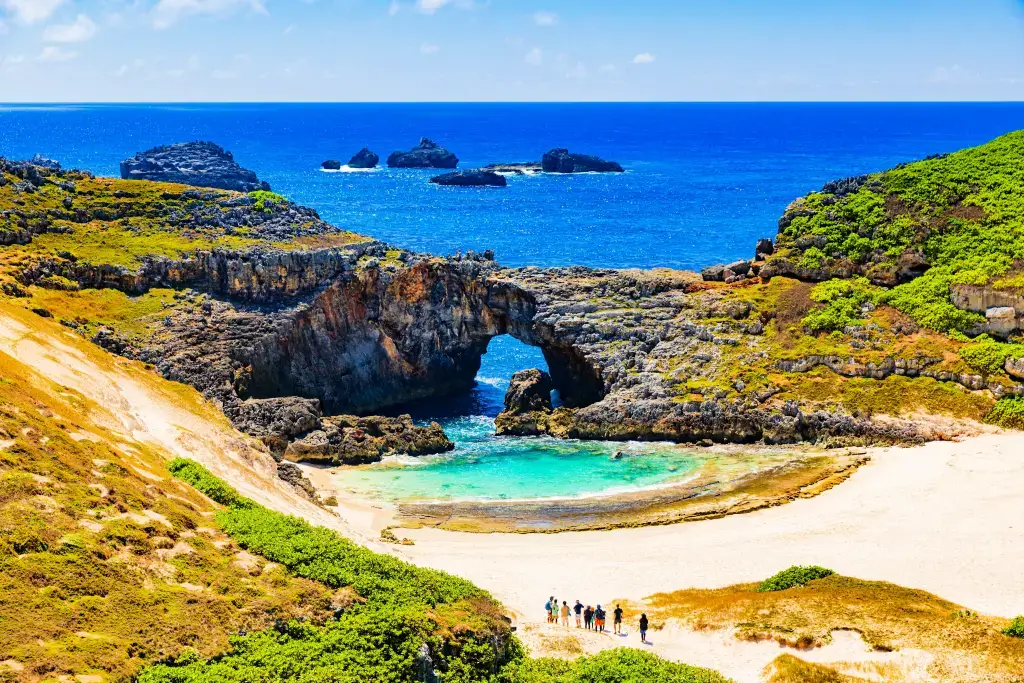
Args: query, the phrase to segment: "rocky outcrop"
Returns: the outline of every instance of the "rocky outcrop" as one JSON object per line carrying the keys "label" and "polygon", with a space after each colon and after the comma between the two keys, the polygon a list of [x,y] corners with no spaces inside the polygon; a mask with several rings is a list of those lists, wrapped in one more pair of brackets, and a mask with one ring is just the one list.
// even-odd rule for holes
{"label": "rocky outcrop", "polygon": [[243,168],[236,163],[231,153],[211,142],[189,142],[157,147],[120,162],[120,170],[122,179],[159,181],[245,192],[271,189],[268,184],[259,180],[254,172]]}
{"label": "rocky outcrop", "polygon": [[277,473],[279,478],[289,484],[306,497],[311,500],[315,500],[316,496],[316,489],[307,477],[303,474],[301,469],[293,463],[287,462],[280,462],[277,466]]}
{"label": "rocky outcrop", "polygon": [[459,161],[455,154],[450,152],[428,138],[421,138],[419,144],[409,152],[394,152],[388,158],[387,163],[389,167],[400,168],[428,168],[455,169]]}
{"label": "rocky outcrop", "polygon": [[497,435],[517,434],[522,435],[534,435],[547,432],[541,425],[547,423],[547,415],[552,409],[551,393],[554,385],[549,374],[535,368],[517,372],[512,376],[509,388],[504,399],[504,409],[495,420]]}
{"label": "rocky outcrop", "polygon": [[485,170],[467,170],[465,171],[456,171],[431,178],[430,182],[436,184],[444,186],[471,187],[480,187],[484,186],[495,187],[507,187],[507,182],[504,176],[494,172]]}
{"label": "rocky outcrop", "polygon": [[563,148],[556,148],[544,154],[542,160],[542,170],[549,173],[561,173],[565,174],[589,172],[623,172],[624,170],[621,165],[615,162],[603,160],[598,157],[589,155],[572,153]]}
{"label": "rocky outcrop", "polygon": [[61,170],[61,166],[60,162],[43,156],[43,155],[36,153],[30,161],[31,164],[35,166],[56,170]]}
{"label": "rocky outcrop", "polygon": [[988,285],[976,285],[954,284],[951,288],[951,297],[953,304],[962,310],[978,313],[985,316],[985,322],[976,327],[972,332],[976,334],[986,333],[999,338],[1006,339],[1013,333],[1024,329],[1024,295],[1015,290],[997,289]]}
{"label": "rocky outcrop", "polygon": [[513,162],[509,163],[503,163],[491,164],[484,167],[483,170],[502,174],[525,175],[540,173],[543,169],[541,162]]}
{"label": "rocky outcrop", "polygon": [[321,163],[321,168],[325,170],[340,170],[342,166],[341,162],[337,160],[326,160]]}
{"label": "rocky outcrop", "polygon": [[347,164],[349,168],[360,169],[368,169],[375,168],[379,161],[379,156],[368,149],[364,147],[351,158]]}
{"label": "rocky outcrop", "polygon": [[321,427],[290,443],[284,453],[285,461],[353,465],[377,462],[387,455],[407,455],[418,456],[442,453],[453,450],[455,446],[436,422],[426,427],[416,427],[409,415],[391,418],[376,416],[368,417],[336,416],[323,419]]}

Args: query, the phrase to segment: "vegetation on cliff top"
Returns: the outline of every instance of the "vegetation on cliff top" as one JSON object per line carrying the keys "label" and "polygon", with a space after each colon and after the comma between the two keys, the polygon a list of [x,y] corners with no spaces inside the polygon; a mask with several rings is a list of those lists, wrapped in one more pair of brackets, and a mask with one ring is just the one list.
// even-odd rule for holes
{"label": "vegetation on cliff top", "polygon": [[924,326],[941,331],[966,331],[982,321],[980,315],[955,308],[949,297],[950,287],[957,284],[992,284],[1003,289],[1019,289],[1020,277],[1008,277],[1015,262],[1024,261],[1024,131],[1016,131],[981,146],[902,165],[888,171],[835,182],[792,203],[781,220],[774,261],[787,261],[803,274],[859,273],[876,283],[893,287],[882,300],[909,315]]}

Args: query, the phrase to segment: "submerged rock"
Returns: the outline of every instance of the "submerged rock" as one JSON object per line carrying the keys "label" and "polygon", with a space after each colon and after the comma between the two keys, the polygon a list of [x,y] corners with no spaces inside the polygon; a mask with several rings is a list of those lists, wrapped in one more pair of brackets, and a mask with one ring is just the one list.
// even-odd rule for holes
{"label": "submerged rock", "polygon": [[506,177],[494,172],[485,170],[468,170],[466,171],[456,171],[431,178],[430,182],[438,185],[466,187],[480,186],[501,187],[507,187]]}
{"label": "submerged rock", "polygon": [[327,160],[321,163],[321,168],[327,170],[340,170],[342,165],[340,161],[336,160]]}
{"label": "submerged rock", "polygon": [[616,162],[604,160],[598,157],[590,155],[570,153],[566,148],[556,148],[544,154],[542,160],[542,170],[551,173],[562,173],[566,174],[588,172],[624,172],[623,167]]}
{"label": "submerged rock", "polygon": [[366,169],[375,168],[379,161],[379,156],[367,148],[365,146],[351,158],[347,164],[349,168]]}
{"label": "submerged rock", "polygon": [[432,168],[455,169],[459,161],[456,155],[443,148],[433,141],[424,137],[420,141],[417,147],[408,152],[396,151],[389,156],[387,161],[388,167],[403,168]]}
{"label": "submerged rock", "polygon": [[211,142],[190,142],[152,148],[120,163],[120,170],[122,179],[159,181],[245,192],[260,190],[270,190],[270,185],[259,180],[254,172],[238,165],[230,152]]}

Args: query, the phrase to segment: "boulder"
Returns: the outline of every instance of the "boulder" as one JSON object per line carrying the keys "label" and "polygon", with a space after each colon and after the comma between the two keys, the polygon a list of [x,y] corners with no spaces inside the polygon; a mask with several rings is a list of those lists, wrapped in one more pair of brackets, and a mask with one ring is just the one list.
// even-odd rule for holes
{"label": "boulder", "polygon": [[254,172],[238,165],[230,152],[211,142],[191,142],[153,148],[121,162],[120,169],[122,179],[171,182],[189,185],[245,192],[271,189],[268,184],[259,180]]}
{"label": "boulder", "polygon": [[37,153],[31,159],[30,163],[36,166],[56,170],[61,170],[61,164],[57,161],[43,156]]}
{"label": "boulder", "polygon": [[364,169],[368,169],[375,168],[379,161],[379,156],[367,148],[365,146],[351,158],[347,164],[349,168]]}
{"label": "boulder", "polygon": [[336,160],[327,160],[321,163],[321,168],[327,170],[340,170],[342,165],[340,161]]}
{"label": "boulder", "polygon": [[746,275],[751,266],[751,261],[739,260],[726,265],[725,268],[737,275]]}
{"label": "boulder", "polygon": [[553,385],[550,374],[535,368],[517,372],[512,376],[509,388],[504,399],[505,411],[518,414],[536,411],[552,411],[551,395]]}
{"label": "boulder", "polygon": [[1024,380],[1024,358],[1016,358],[1008,357],[1005,361],[1004,367],[1007,374],[1016,379]]}
{"label": "boulder", "polygon": [[409,415],[394,417],[368,416],[370,417],[342,416],[324,417],[322,427],[289,443],[284,453],[285,460],[296,462],[317,462],[325,464],[345,464],[350,465],[377,462],[387,455],[402,454],[415,456],[442,453],[454,449],[454,445],[436,422],[424,427],[416,426]]}
{"label": "boulder", "polygon": [[613,172],[624,172],[623,167],[618,163],[601,159],[595,156],[571,153],[565,148],[556,148],[544,154],[542,160],[542,167],[543,171],[551,173]]}
{"label": "boulder", "polygon": [[724,272],[726,268],[724,265],[715,265],[704,268],[701,272],[702,278],[705,281],[724,281],[725,277]]}
{"label": "boulder", "polygon": [[504,176],[491,171],[481,170],[469,170],[465,171],[455,171],[431,178],[430,183],[447,186],[472,187],[488,186],[493,187],[507,187],[507,181]]}
{"label": "boulder", "polygon": [[408,152],[394,152],[388,158],[387,163],[389,167],[400,168],[432,168],[455,169],[459,160],[455,155],[427,138],[421,138],[418,146]]}
{"label": "boulder", "polygon": [[757,241],[755,249],[755,258],[762,259],[767,256],[774,254],[774,246],[773,241],[769,238],[762,238]]}

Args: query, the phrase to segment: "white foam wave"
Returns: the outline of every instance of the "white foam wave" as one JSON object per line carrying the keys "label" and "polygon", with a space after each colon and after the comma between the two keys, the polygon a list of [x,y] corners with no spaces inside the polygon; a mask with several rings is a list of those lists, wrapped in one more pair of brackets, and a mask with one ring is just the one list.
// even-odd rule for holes
{"label": "white foam wave", "polygon": [[353,168],[346,165],[338,169],[329,169],[321,168],[320,171],[326,173],[367,173],[376,172],[382,170],[380,167],[370,168]]}
{"label": "white foam wave", "polygon": [[498,388],[506,387],[509,383],[507,379],[492,377],[479,377],[475,378],[477,382]]}

